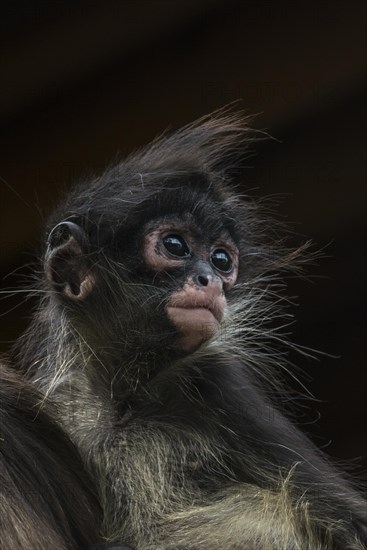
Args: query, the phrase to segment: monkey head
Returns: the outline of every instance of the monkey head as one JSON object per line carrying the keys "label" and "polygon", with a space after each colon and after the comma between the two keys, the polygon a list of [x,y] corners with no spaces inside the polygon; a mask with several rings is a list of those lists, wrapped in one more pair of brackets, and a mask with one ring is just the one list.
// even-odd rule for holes
{"label": "monkey head", "polygon": [[207,342],[218,338],[231,306],[231,296],[237,284],[255,265],[257,257],[266,257],[251,253],[251,247],[259,245],[252,238],[260,232],[253,230],[252,221],[260,219],[253,212],[253,206],[240,200],[233,191],[228,167],[233,160],[229,153],[248,132],[240,117],[225,116],[202,121],[161,139],[122,162],[109,168],[99,177],[76,188],[55,214],[50,224],[45,262],[47,280],[52,289],[51,299],[58,312],[62,308],[65,317],[92,349],[119,356],[127,350],[140,354],[191,353]]}
{"label": "monkey head", "polygon": [[[121,334],[124,341],[128,340],[127,332],[144,333],[142,348],[158,346],[184,353],[191,353],[203,343],[217,335],[227,312],[227,294],[236,282],[239,262],[239,251],[230,230],[230,224],[222,208],[218,208],[207,193],[192,190],[187,200],[183,195],[188,192],[176,187],[156,194],[154,198],[161,205],[151,210],[151,205],[146,205],[145,218],[153,213],[153,219],[146,219],[118,229],[113,246],[109,243],[109,250],[106,258],[107,243],[100,252],[100,259],[90,246],[91,235],[87,236],[86,231],[75,217],[55,225],[50,233],[46,264],[47,278],[62,299],[80,313],[83,309],[87,312],[91,301],[101,314],[108,304],[120,310],[118,315]],[[172,194],[179,198],[180,207],[170,211]],[[128,314],[130,326],[122,328],[121,313]],[[106,323],[112,326],[116,313],[111,311]],[[140,215],[134,211],[129,214],[132,220]],[[113,273],[116,281],[111,281],[108,276]],[[108,266],[103,264],[107,258]]]}

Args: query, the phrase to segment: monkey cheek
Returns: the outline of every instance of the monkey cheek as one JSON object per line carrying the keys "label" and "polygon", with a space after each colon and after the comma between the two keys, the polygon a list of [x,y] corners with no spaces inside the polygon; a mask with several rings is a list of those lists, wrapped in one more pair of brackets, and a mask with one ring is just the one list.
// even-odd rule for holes
{"label": "monkey cheek", "polygon": [[199,346],[212,337],[219,331],[220,324],[209,309],[201,308],[188,308],[168,306],[166,309],[168,317],[178,330],[181,335],[177,343],[177,347],[181,350],[187,352],[194,352]]}

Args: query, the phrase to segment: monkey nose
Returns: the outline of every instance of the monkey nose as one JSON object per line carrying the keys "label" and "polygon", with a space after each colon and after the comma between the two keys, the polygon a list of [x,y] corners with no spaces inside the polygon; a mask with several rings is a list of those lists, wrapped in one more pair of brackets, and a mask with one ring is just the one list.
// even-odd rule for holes
{"label": "monkey nose", "polygon": [[220,290],[222,290],[222,282],[220,278],[215,274],[213,272],[210,266],[206,265],[201,265],[197,271],[193,276],[192,279],[194,283],[197,287],[209,287],[213,289],[216,287]]}
{"label": "monkey nose", "polygon": [[217,287],[221,289],[222,287],[222,282],[219,277],[215,275],[207,274],[199,274],[193,277],[193,281],[197,286],[202,287]]}
{"label": "monkey nose", "polygon": [[211,276],[207,275],[197,275],[196,280],[197,281],[195,281],[198,286],[203,286],[205,287],[209,285]]}

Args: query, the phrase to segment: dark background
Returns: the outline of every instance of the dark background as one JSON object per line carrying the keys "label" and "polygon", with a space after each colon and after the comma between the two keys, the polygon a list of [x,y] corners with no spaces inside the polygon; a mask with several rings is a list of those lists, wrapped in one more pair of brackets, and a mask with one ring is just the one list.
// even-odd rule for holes
{"label": "dark background", "polygon": [[[256,144],[254,157],[248,160],[243,176],[244,188],[256,195],[280,195],[279,216],[291,222],[300,242],[310,237],[328,256],[309,268],[312,281],[290,280],[289,293],[298,296],[293,340],[336,356],[313,361],[303,357],[291,357],[308,375],[307,385],[318,398],[301,419],[307,432],[333,456],[354,463],[354,458],[366,456],[365,291],[366,286],[365,243],[366,178],[364,93],[366,89],[366,5],[363,0],[303,1],[158,0],[136,1],[29,1],[22,3],[10,0],[1,4],[0,128],[1,250],[0,271],[2,288],[22,288],[42,235],[42,223],[62,192],[79,176],[103,168],[117,153],[126,154],[168,128],[175,128],[241,97],[239,107],[258,115],[254,126],[267,130],[278,139]],[[1,299],[1,347],[5,350],[26,325],[32,304],[20,295]]]}

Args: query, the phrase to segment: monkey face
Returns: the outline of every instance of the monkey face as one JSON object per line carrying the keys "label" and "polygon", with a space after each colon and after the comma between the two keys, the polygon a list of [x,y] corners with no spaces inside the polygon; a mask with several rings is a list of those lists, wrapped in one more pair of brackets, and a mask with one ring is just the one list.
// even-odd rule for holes
{"label": "monkey face", "polygon": [[146,263],[153,271],[156,284],[162,279],[173,278],[175,285],[168,298],[165,307],[165,315],[179,333],[177,348],[190,353],[211,337],[215,336],[226,313],[226,293],[235,283],[238,271],[238,249],[227,232],[223,229],[214,237],[206,236],[204,230],[192,220],[188,222],[183,220],[175,219],[168,223],[164,220],[158,220],[144,233],[143,254]]}
{"label": "monkey face", "polygon": [[[111,271],[111,262],[106,270],[99,258],[88,267],[87,256],[83,250],[90,239],[75,222],[67,221],[57,225],[51,233],[49,238],[50,248],[46,266],[48,277],[55,289],[60,289],[65,298],[75,303],[79,303],[83,309],[94,311],[98,302],[100,311],[107,305],[114,304],[106,325],[112,334],[115,347],[121,333],[130,335],[131,346],[156,352],[174,350],[180,353],[191,353],[209,339],[216,336],[227,313],[227,294],[236,282],[238,273],[239,253],[222,209],[215,209],[215,203],[210,201],[208,195],[190,193],[190,203],[181,196],[180,209],[173,210],[169,192],[157,199],[163,210],[158,216],[130,229],[122,232],[117,239],[115,249],[115,272]],[[127,310],[129,314],[128,327],[124,325]],[[113,273],[113,279],[103,279],[106,274]],[[89,318],[89,327],[94,318],[92,314]],[[135,340],[144,333],[144,340]],[[131,234],[135,235],[135,239],[128,239]]]}

